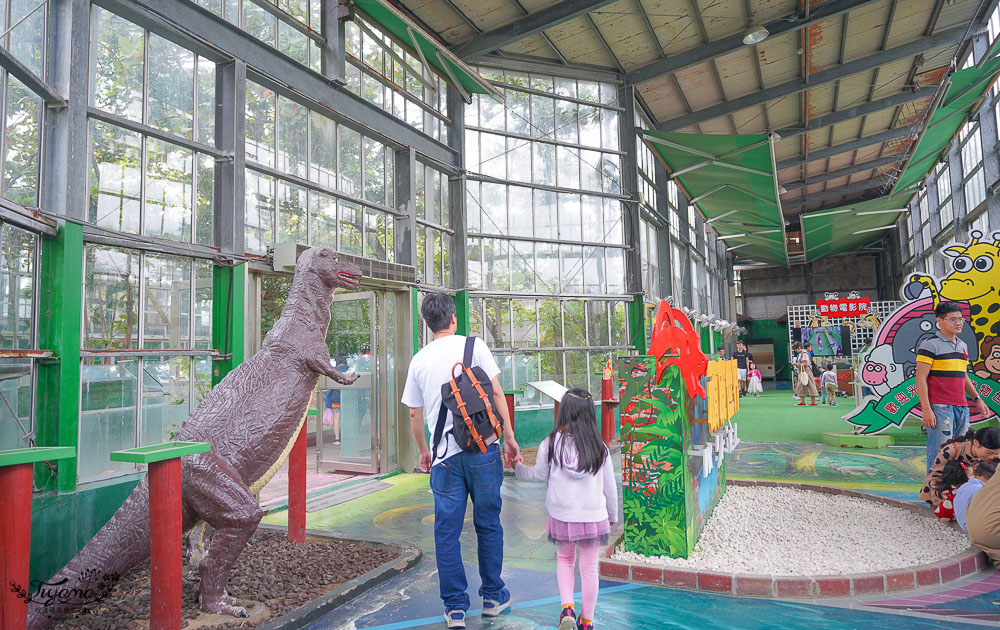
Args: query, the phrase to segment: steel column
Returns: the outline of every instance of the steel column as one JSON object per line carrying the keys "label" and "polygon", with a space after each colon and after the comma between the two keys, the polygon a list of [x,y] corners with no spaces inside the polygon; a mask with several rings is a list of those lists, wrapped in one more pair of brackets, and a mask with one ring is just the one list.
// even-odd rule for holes
{"label": "steel column", "polygon": [[643,294],[642,281],[641,256],[639,250],[641,225],[639,203],[637,198],[638,192],[637,153],[636,144],[638,140],[635,130],[635,108],[634,87],[623,86],[618,88],[618,100],[624,110],[619,119],[619,148],[624,153],[622,157],[621,180],[622,191],[629,196],[628,201],[624,202],[623,212],[625,219],[625,235],[628,248],[625,255],[626,292],[636,295]]}
{"label": "steel column", "polygon": [[418,166],[415,153],[412,149],[404,149],[394,152],[394,196],[396,207],[404,216],[395,218],[394,233],[394,239],[396,250],[396,261],[400,263],[410,265],[415,267],[417,259],[416,244],[416,205],[415,201],[416,181],[416,170]]}
{"label": "steel column", "polygon": [[345,25],[340,16],[350,10],[347,5],[343,5],[337,0],[321,0],[321,32],[326,41],[321,53],[321,70],[323,75],[341,85],[345,84],[346,62],[345,35]]}
{"label": "steel column", "polygon": [[452,86],[448,85],[447,98],[448,114],[452,122],[449,131],[449,145],[455,150],[460,170],[458,175],[448,175],[449,209],[449,225],[454,231],[450,254],[451,276],[451,288],[464,289],[468,286],[467,257],[467,235],[466,180],[464,159],[465,133],[465,103],[461,95]]}
{"label": "steel column", "polygon": [[[81,325],[83,274],[83,228],[79,225],[67,222],[60,227],[57,237],[41,239],[41,268],[38,296],[40,314],[38,324],[39,347],[52,350],[57,360],[38,362],[36,431],[38,446],[78,446],[79,434],[81,354]],[[58,492],[70,492],[76,489],[77,459],[62,459],[57,465],[55,484]],[[49,490],[53,481],[47,472],[38,481],[39,486]]]}
{"label": "steel column", "polygon": [[217,113],[215,128],[217,147],[233,157],[218,159],[215,164],[214,215],[215,245],[224,253],[244,254],[245,240],[245,141],[246,63],[236,60],[228,63],[219,64],[216,71]]}

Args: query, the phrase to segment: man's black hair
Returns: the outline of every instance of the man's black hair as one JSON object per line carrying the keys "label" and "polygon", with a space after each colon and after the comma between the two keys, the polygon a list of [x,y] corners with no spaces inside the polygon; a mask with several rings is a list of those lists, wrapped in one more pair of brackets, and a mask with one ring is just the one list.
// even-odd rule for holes
{"label": "man's black hair", "polygon": [[421,308],[421,315],[432,332],[436,333],[449,327],[452,316],[457,312],[452,298],[448,294],[441,292],[428,294],[423,300]]}
{"label": "man's black hair", "polygon": [[961,308],[956,303],[949,301],[941,301],[934,310],[936,318],[940,318],[944,319],[948,315],[954,312],[958,312],[961,313]]}

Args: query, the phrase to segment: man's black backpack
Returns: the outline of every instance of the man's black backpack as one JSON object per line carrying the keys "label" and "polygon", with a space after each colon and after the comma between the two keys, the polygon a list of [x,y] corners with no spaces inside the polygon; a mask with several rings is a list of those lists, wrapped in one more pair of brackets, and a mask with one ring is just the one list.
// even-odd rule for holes
{"label": "man's black backpack", "polygon": [[[468,337],[465,346],[463,361],[454,365],[452,369],[452,378],[442,385],[442,403],[433,437],[433,458],[437,459],[438,446],[442,440],[445,421],[449,410],[455,417],[451,433],[460,448],[466,452],[485,452],[488,446],[502,437],[502,427],[494,412],[492,404],[494,397],[492,383],[481,367],[471,367],[475,337]],[[454,370],[458,367],[462,368],[460,373],[456,378]]]}

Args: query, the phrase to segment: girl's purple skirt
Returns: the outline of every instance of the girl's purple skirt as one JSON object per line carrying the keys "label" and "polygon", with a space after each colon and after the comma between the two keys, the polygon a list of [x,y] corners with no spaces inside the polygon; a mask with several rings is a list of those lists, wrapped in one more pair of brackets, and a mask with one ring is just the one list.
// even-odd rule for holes
{"label": "girl's purple skirt", "polygon": [[564,541],[573,541],[588,544],[595,541],[602,545],[607,545],[610,532],[610,525],[608,520],[596,522],[566,522],[547,516],[547,529],[549,540],[553,542]]}

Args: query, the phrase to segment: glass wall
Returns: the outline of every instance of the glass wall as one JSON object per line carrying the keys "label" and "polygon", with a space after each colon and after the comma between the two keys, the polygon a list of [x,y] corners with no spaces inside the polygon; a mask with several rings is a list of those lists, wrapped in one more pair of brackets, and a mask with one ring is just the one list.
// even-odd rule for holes
{"label": "glass wall", "polygon": [[450,119],[446,116],[447,108],[446,82],[415,58],[358,14],[354,20],[345,23],[345,42],[347,59],[346,78],[348,89],[417,129],[442,142],[447,142]]}
{"label": "glass wall", "polygon": [[321,28],[320,20],[321,0],[195,0],[198,4],[241,28],[254,37],[275,48],[280,52],[318,72],[321,68],[321,52],[322,38],[318,35]]}
{"label": "glass wall", "polygon": [[[186,417],[195,409],[211,387],[211,362],[212,264],[207,261],[90,244],[85,247],[84,278],[83,359],[81,373],[81,406],[78,472],[80,483],[135,470],[134,465],[110,462],[109,452],[171,440]],[[159,351],[182,351],[201,356],[158,356]]]}
{"label": "glass wall", "polygon": [[92,7],[92,50],[91,105],[99,111],[90,113],[90,151],[88,221],[100,227],[122,232],[214,246],[213,196],[215,155],[215,64],[102,8]]}
{"label": "glass wall", "polygon": [[[506,102],[479,95],[465,110],[465,159],[469,174],[466,192],[469,285],[472,290],[472,328],[488,339],[502,361],[504,386],[518,388],[531,379],[553,379],[569,386],[597,387],[593,375],[613,352],[627,349],[625,265],[624,198],[621,187],[620,114],[617,85],[552,76],[479,68],[479,73],[501,86]],[[537,399],[522,399],[521,404],[537,403]]]}
{"label": "glass wall", "polygon": [[[0,107],[4,124],[0,136],[0,162],[3,166],[0,184],[0,195],[16,203],[33,207],[38,206],[40,139],[43,111],[42,100],[4,70],[0,68]],[[7,52],[39,77],[44,76],[45,50],[45,26],[48,6],[31,0],[4,0],[0,5],[3,11],[0,17],[0,44]]]}
{"label": "glass wall", "polygon": [[395,210],[393,182],[394,154],[390,147],[257,83],[248,80],[246,94],[246,164],[245,247],[247,252],[261,254],[277,242],[291,242],[330,247],[341,252],[382,261],[394,261],[394,220],[399,213]]}
{"label": "glass wall", "polygon": [[[0,349],[34,349],[36,336],[35,321],[35,307],[37,279],[37,259],[38,237],[34,234],[4,222],[0,227]],[[34,432],[32,407],[35,380],[34,361],[29,358],[0,358],[0,450],[23,448],[34,445],[27,438]]]}

